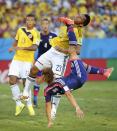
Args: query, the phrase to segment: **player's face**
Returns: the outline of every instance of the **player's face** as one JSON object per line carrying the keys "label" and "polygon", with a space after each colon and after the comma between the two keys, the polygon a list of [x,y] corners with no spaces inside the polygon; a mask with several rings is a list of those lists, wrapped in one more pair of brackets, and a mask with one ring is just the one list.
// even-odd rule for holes
{"label": "player's face", "polygon": [[43,84],[41,83],[45,82],[44,77],[44,75],[41,76],[36,78],[35,80],[37,84]]}
{"label": "player's face", "polygon": [[26,20],[26,26],[29,28],[33,28],[35,24],[35,18],[33,17],[27,17]]}
{"label": "player's face", "polygon": [[49,21],[44,20],[44,21],[41,22],[41,27],[42,31],[47,32],[49,31]]}
{"label": "player's face", "polygon": [[82,15],[78,14],[74,19],[74,21],[77,21],[77,25],[82,26],[83,26],[83,23],[85,20],[86,19],[84,15]]}

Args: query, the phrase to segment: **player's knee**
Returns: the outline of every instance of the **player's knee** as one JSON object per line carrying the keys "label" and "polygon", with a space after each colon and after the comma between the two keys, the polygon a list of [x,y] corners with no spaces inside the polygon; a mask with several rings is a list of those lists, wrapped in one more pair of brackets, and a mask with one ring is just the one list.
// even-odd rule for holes
{"label": "player's knee", "polygon": [[28,76],[35,77],[36,77],[39,70],[35,65],[31,68],[30,73],[30,75]]}
{"label": "player's knee", "polygon": [[11,76],[9,78],[9,84],[12,85],[16,84],[17,82],[17,77]]}

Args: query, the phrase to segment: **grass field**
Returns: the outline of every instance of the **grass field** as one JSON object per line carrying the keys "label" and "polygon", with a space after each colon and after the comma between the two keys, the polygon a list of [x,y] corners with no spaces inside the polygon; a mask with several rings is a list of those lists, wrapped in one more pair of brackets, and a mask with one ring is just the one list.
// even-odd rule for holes
{"label": "grass field", "polygon": [[53,127],[50,129],[47,128],[47,122],[45,114],[44,103],[44,98],[42,95],[42,90],[39,99],[39,109],[35,108],[36,114],[36,116],[32,117],[29,116],[26,108],[25,108],[20,116],[16,117],[14,115],[15,108],[15,104],[13,100],[11,98],[11,92],[9,86],[4,84],[0,84],[0,131],[117,131],[117,82],[115,81],[106,81],[104,82],[89,82],[82,88],[78,90],[73,93],[82,109],[84,110],[85,114],[85,116],[83,120],[79,120],[79,119],[75,117],[75,111],[68,102],[66,98],[62,97],[55,122]]}

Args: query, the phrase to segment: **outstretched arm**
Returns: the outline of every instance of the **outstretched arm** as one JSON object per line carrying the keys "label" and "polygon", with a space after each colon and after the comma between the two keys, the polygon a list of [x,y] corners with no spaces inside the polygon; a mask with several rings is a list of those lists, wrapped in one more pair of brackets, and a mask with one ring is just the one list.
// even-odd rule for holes
{"label": "outstretched arm", "polygon": [[71,104],[75,109],[76,110],[76,114],[79,118],[83,118],[84,114],[82,110],[81,110],[74,97],[70,91],[66,91],[68,92],[65,92],[65,94],[67,98]]}
{"label": "outstretched arm", "polygon": [[48,122],[48,128],[49,128],[53,125],[51,117],[51,107],[52,109],[51,105],[51,101],[47,102],[46,103],[46,114]]}
{"label": "outstretched arm", "polygon": [[12,46],[13,47],[9,48],[9,52],[11,52],[15,51],[15,49],[17,46],[17,41],[16,39]]}

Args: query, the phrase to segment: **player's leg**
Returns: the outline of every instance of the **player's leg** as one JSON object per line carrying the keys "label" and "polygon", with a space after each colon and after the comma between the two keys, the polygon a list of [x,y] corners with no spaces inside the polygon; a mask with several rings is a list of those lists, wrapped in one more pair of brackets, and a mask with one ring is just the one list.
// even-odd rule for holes
{"label": "player's leg", "polygon": [[[29,98],[27,99],[26,100],[28,111],[30,116],[34,116],[35,114],[35,112],[33,108],[32,101],[32,97],[31,88],[28,93],[29,94]],[[21,79],[23,80],[24,86],[25,88],[25,84],[26,78]]]}
{"label": "player's leg", "polygon": [[40,88],[40,85],[35,83],[33,89],[33,103],[34,107],[38,107],[38,96]]}
{"label": "player's leg", "polygon": [[33,108],[32,99],[32,93],[30,88],[29,94],[29,98],[27,100],[27,106],[29,113],[30,116],[34,116],[35,114],[35,112]]}
{"label": "player's leg", "polygon": [[76,60],[71,60],[71,62],[72,66],[70,75],[69,75],[60,79],[64,80],[63,81],[63,83],[61,80],[61,84],[65,85],[64,84],[64,81],[68,87],[72,90],[75,90],[81,87],[82,87],[82,85],[86,82],[87,78],[87,73],[82,61],[78,59]]}
{"label": "player's leg", "polygon": [[[34,85],[36,76],[38,75],[36,74],[44,68],[47,67],[51,67],[51,64],[49,60],[48,59],[51,53],[52,52],[48,51],[42,55],[38,58],[36,62],[31,69],[29,75],[26,79],[25,87],[23,93],[23,99],[27,99],[29,95],[29,91],[32,85],[33,86]],[[51,60],[51,57],[50,58]]]}
{"label": "player's leg", "polygon": [[61,92],[61,88],[57,87],[56,86],[52,88],[51,86],[46,88],[45,87],[44,94],[46,102],[46,111],[48,122],[48,127],[51,127],[53,124],[52,119],[53,121],[52,115],[51,117],[52,109],[52,103],[51,99],[52,101],[52,96],[56,94]]}
{"label": "player's leg", "polygon": [[109,77],[113,71],[115,69],[113,68],[114,67],[105,69],[103,68],[97,67],[89,65],[84,62],[83,61],[84,67],[85,65],[86,71],[90,74],[98,74],[103,75],[108,78],[109,78]]}
{"label": "player's leg", "polygon": [[10,85],[13,98],[14,101],[15,99],[16,105],[16,110],[15,114],[16,116],[20,114],[24,107],[24,105],[20,100],[19,98],[20,96],[21,95],[19,86],[17,82],[18,80],[20,69],[18,69],[22,67],[20,67],[20,63],[17,61],[12,61],[12,62],[9,69],[9,75],[8,73],[9,77],[9,83]]}
{"label": "player's leg", "polygon": [[[22,62],[23,66],[22,70],[20,71],[20,75],[23,80],[24,86],[25,86],[26,79],[29,74],[30,70],[32,66],[32,63],[28,62]],[[34,116],[35,115],[35,111],[34,111],[32,102],[32,98],[31,87],[28,92],[29,96],[30,97],[26,100],[28,111],[29,111],[29,115]]]}
{"label": "player's leg", "polygon": [[[38,107],[38,95],[40,90],[40,86],[38,82],[35,82],[33,89],[33,105],[36,107]],[[42,72],[40,70],[37,75],[37,78],[41,76]]]}
{"label": "player's leg", "polygon": [[[108,78],[109,78],[109,77],[113,71],[113,68],[108,68],[106,69],[92,66],[88,65],[85,63],[84,64],[84,65],[86,69],[89,74],[99,74],[103,75]],[[67,25],[68,36],[69,40],[69,44],[72,45],[77,45],[77,42],[76,37],[74,32],[73,27],[72,25]]]}
{"label": "player's leg", "polygon": [[[52,61],[52,65],[53,65],[52,69],[54,73],[55,77],[56,78],[60,78],[58,77],[64,76],[66,68],[66,65],[68,60],[68,56],[67,56],[64,54],[57,51],[53,49],[53,53],[51,58],[53,58]],[[51,115],[52,119],[55,119],[56,115],[60,100],[61,96],[62,95],[52,95],[52,100],[51,98],[52,102],[52,106]]]}
{"label": "player's leg", "polygon": [[31,68],[29,76],[26,78],[25,86],[23,92],[23,98],[21,99],[27,99],[29,96],[29,92],[31,88],[31,86],[33,86],[34,85],[36,76],[39,70],[34,64],[32,68]]}
{"label": "player's leg", "polygon": [[[30,70],[32,66],[32,63],[26,62],[24,62],[23,66],[24,64],[23,69],[21,73],[21,76],[25,84],[26,82],[26,78],[28,77]],[[26,99],[28,111],[30,116],[34,116],[35,114],[35,110],[34,112],[32,101],[32,97],[31,88],[29,88],[28,91],[28,96],[29,96],[27,100]],[[24,87],[25,87],[25,86],[24,85]]]}
{"label": "player's leg", "polygon": [[51,103],[52,103],[51,117],[53,120],[56,118],[56,115],[59,104],[60,103],[61,95],[52,95]]}

